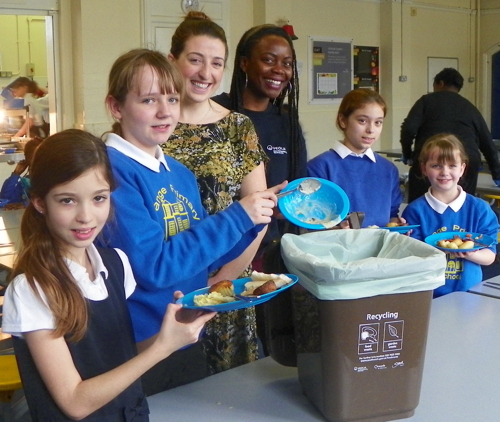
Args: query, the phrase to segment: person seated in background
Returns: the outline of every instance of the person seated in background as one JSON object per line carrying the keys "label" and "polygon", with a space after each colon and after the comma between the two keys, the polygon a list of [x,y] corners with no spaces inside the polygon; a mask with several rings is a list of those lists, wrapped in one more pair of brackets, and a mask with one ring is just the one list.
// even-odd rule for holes
{"label": "person seated in background", "polygon": [[9,85],[12,93],[15,97],[24,99],[24,105],[29,107],[29,117],[14,136],[15,137],[27,136],[32,137],[38,136],[42,138],[49,136],[50,132],[50,127],[48,122],[44,118],[44,114],[47,118],[48,103],[47,98],[47,93],[34,81],[26,77],[20,77]]}
{"label": "person seated in background", "polygon": [[[404,220],[398,216],[400,206],[402,202],[402,193],[400,187],[398,170],[393,163],[372,151],[371,147],[380,137],[387,108],[385,101],[376,91],[362,88],[350,91],[343,99],[338,111],[336,123],[338,128],[344,133],[344,141],[335,141],[334,147],[308,161],[308,175],[312,177],[319,177],[332,181],[341,187],[346,193],[349,199],[351,212],[364,212],[365,216],[362,226],[366,227],[374,225],[382,227],[390,222],[404,224]],[[347,228],[348,222],[343,222],[341,226]]]}
{"label": "person seated in background", "polygon": [[25,144],[24,151],[25,159],[17,163],[16,167],[10,176],[3,183],[0,193],[0,198],[9,201],[7,208],[12,208],[13,203],[21,207],[29,201],[29,196],[27,190],[29,187],[29,170],[35,151],[42,141],[42,138],[36,137]]}

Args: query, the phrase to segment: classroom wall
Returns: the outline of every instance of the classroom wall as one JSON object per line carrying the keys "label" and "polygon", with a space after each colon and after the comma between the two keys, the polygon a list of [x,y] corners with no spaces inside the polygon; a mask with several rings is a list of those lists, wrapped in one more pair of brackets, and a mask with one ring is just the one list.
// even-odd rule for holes
{"label": "classroom wall", "polygon": [[478,94],[478,106],[482,112],[487,122],[490,123],[491,117],[491,78],[488,78],[489,74],[487,69],[491,69],[491,63],[488,61],[494,53],[500,51],[500,32],[498,29],[498,24],[500,21],[500,0],[494,0],[489,1],[482,0],[481,5],[482,9],[479,22],[480,32],[479,65],[479,80],[481,84]]}
{"label": "classroom wall", "polygon": [[[381,141],[376,147],[390,148],[399,146],[399,126],[414,102],[427,91],[427,56],[458,57],[459,69],[466,79],[473,76],[475,82],[467,82],[462,94],[471,101],[477,102],[482,88],[479,59],[484,51],[500,39],[498,31],[500,1],[476,0],[430,0],[408,1],[377,0],[227,0],[229,13],[228,33],[230,52],[227,72],[232,72],[234,49],[243,32],[251,26],[263,23],[274,23],[286,19],[292,24],[299,38],[294,43],[301,67],[300,84],[301,89],[300,118],[308,143],[310,158],[329,148],[333,140],[341,137],[334,124],[338,105],[310,105],[307,100],[309,79],[307,58],[308,36],[320,36],[352,38],[354,44],[380,46],[381,76],[381,92],[388,103],[389,109]],[[81,127],[99,135],[110,126],[111,121],[103,105],[109,68],[118,55],[131,48],[140,47],[142,39],[141,15],[143,0],[59,0],[60,67],[63,127]],[[407,82],[398,82],[401,73],[408,77]],[[476,7],[485,8],[477,19]],[[0,14],[2,5],[7,0],[0,0]]]}
{"label": "classroom wall", "polygon": [[107,77],[112,64],[118,56],[132,48],[141,47],[141,2],[137,0],[104,1],[100,0],[71,0],[70,8],[66,11],[65,16],[61,15],[61,19],[67,19],[70,12],[71,24],[70,29],[72,33],[65,40],[70,40],[72,49],[74,100],[75,115],[74,127],[88,130],[99,136],[106,130],[110,129],[110,120],[104,105],[104,101],[107,90]]}
{"label": "classroom wall", "polygon": [[[307,103],[309,78],[307,67],[308,36],[327,36],[353,39],[353,45],[369,45],[380,46],[381,93],[388,103],[389,110],[381,140],[376,147],[391,148],[399,147],[399,128],[404,118],[415,101],[427,91],[427,56],[458,57],[460,70],[467,78],[471,64],[475,64],[475,27],[470,16],[470,0],[428,0],[416,2],[327,0],[315,0],[313,8],[309,0],[295,0],[284,3],[290,7],[284,9],[299,38],[294,43],[299,61],[304,62],[304,69],[300,79],[301,92],[300,111],[301,122],[307,138],[310,158],[329,148],[333,140],[341,136],[335,127],[334,120],[338,109],[338,105],[311,105]],[[475,98],[476,82],[464,87],[462,94],[471,101]],[[267,20],[272,22],[281,16],[283,7],[276,7],[273,17],[268,9]],[[401,74],[407,76],[407,82],[398,82]]]}
{"label": "classroom wall", "polygon": [[21,76],[27,76],[27,64],[34,64],[34,80],[42,87],[47,87],[47,52],[45,38],[45,18],[42,16],[30,16],[0,15],[0,70],[12,72],[12,78],[0,78],[0,87],[4,87],[14,80]]}

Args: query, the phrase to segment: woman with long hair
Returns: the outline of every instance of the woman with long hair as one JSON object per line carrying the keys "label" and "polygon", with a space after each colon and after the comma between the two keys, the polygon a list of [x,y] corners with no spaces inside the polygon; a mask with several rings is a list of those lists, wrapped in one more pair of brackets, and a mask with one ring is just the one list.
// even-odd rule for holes
{"label": "woman with long hair", "polygon": [[[254,125],[261,145],[267,154],[269,161],[266,166],[266,178],[268,186],[273,186],[285,180],[291,181],[306,176],[307,153],[305,140],[299,122],[298,108],[299,96],[299,82],[296,55],[291,38],[283,28],[269,23],[248,29],[241,38],[236,49],[230,93],[218,95],[212,99],[226,107],[249,116]],[[281,236],[285,231],[297,231],[283,220],[273,219],[254,263],[254,268],[261,270],[260,259],[265,248],[272,240]]]}

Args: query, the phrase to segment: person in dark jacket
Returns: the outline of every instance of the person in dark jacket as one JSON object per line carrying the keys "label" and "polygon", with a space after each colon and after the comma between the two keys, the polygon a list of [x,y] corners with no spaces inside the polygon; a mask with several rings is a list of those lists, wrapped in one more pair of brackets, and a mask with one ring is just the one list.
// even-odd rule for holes
{"label": "person in dark jacket", "polygon": [[400,141],[402,146],[403,162],[411,166],[409,173],[409,190],[408,203],[427,193],[430,184],[422,175],[418,159],[422,147],[425,141],[432,136],[441,133],[447,133],[454,134],[463,144],[469,159],[469,165],[466,172],[461,179],[460,184],[466,192],[475,195],[479,170],[481,166],[481,152],[487,162],[493,181],[500,186],[500,164],[497,150],[485,121],[478,109],[469,101],[459,94],[464,82],[462,75],[455,68],[445,68],[435,76],[433,86],[434,92],[424,95],[414,104],[402,125]]}

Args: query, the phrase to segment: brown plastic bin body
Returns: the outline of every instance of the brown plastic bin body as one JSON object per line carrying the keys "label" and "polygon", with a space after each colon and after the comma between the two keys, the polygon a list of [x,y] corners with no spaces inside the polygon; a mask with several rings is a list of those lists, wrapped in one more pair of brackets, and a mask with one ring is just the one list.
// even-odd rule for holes
{"label": "brown plastic bin body", "polygon": [[382,422],[411,417],[419,401],[429,320],[432,291],[426,291],[385,295],[349,300],[319,300],[308,292],[294,291],[295,325],[298,373],[303,392],[330,422]]}

